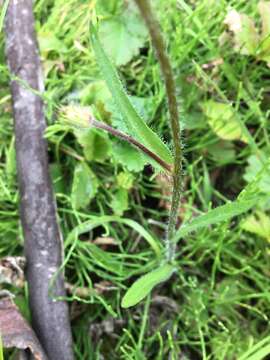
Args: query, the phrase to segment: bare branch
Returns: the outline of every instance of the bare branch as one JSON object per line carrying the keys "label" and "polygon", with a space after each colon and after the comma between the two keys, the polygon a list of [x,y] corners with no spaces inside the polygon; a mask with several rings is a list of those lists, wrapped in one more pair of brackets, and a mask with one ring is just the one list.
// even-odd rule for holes
{"label": "bare branch", "polygon": [[72,342],[67,302],[61,301],[56,301],[49,295],[58,296],[65,296],[64,281],[63,274],[58,275],[52,289],[50,289],[51,279],[59,268],[62,261],[61,236],[57,222],[55,202],[48,167],[47,144],[43,136],[46,125],[43,110],[43,103],[41,97],[36,94],[43,92],[43,82],[34,25],[34,21],[32,5],[32,0],[10,0],[6,18],[6,53],[11,75],[22,80],[11,80],[11,86],[15,126],[18,179],[21,201],[21,220],[24,234],[27,265],[26,273],[29,289],[30,306],[32,317],[32,325],[50,360],[62,359],[69,360],[73,359]]}

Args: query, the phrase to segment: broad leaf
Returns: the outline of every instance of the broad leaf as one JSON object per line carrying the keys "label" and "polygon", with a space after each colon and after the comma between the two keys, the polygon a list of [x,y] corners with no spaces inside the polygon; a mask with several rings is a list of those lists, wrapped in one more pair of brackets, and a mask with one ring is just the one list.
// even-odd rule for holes
{"label": "broad leaf", "polygon": [[90,201],[95,195],[97,191],[98,185],[98,181],[95,175],[91,170],[87,164],[83,162],[76,166],[74,173],[71,196],[71,201],[73,206],[77,209],[84,208],[88,205]]}
{"label": "broad leaf", "polygon": [[259,40],[258,34],[253,20],[248,16],[244,14],[241,14],[234,9],[229,11],[224,21],[225,24],[228,25],[229,30],[233,33],[234,37],[234,48],[242,54],[247,55],[255,55]]}
{"label": "broad leaf", "polygon": [[216,162],[220,165],[224,165],[226,164],[233,163],[235,160],[236,155],[234,147],[234,145],[232,142],[220,140],[219,142],[211,145],[207,146],[207,150],[214,160]]}
{"label": "broad leaf", "polygon": [[240,140],[244,142],[247,142],[246,136],[244,134],[243,129],[239,121],[235,115],[231,105],[223,103],[219,103],[212,100],[210,100],[202,104],[203,110],[207,118],[209,124],[212,129],[216,134],[216,135],[225,140]]}
{"label": "broad leaf", "polygon": [[100,22],[99,31],[100,40],[104,48],[115,65],[118,66],[128,63],[133,57],[139,53],[139,49],[143,46],[147,38],[147,32],[143,21],[137,10],[133,5],[125,6],[124,11],[117,16],[108,17]]}
{"label": "broad leaf", "polygon": [[147,125],[134,108],[125,92],[115,69],[101,46],[96,30],[92,24],[91,26],[91,38],[97,61],[102,71],[104,78],[117,106],[118,110],[122,115],[130,135],[134,136],[137,140],[141,142],[153,152],[157,154],[160,158],[169,164],[172,164],[173,160],[172,155],[167,147],[159,137]]}
{"label": "broad leaf", "polygon": [[53,51],[58,53],[59,54],[66,53],[67,49],[63,41],[62,41],[56,37],[53,33],[54,32],[49,32],[39,31],[38,36],[40,50],[43,58],[47,58],[49,52]]}
{"label": "broad leaf", "polygon": [[116,161],[126,167],[129,171],[140,172],[142,171],[144,167],[147,164],[147,160],[145,156],[144,156],[137,150],[128,144],[123,142],[118,142],[118,141],[113,143],[112,154]]}
{"label": "broad leaf", "polygon": [[122,300],[121,305],[123,308],[127,308],[133,306],[137,304],[147,296],[152,290],[155,286],[169,279],[175,270],[175,268],[173,265],[165,264],[141,277],[130,287],[125,295]]}
{"label": "broad leaf", "polygon": [[75,130],[74,132],[80,144],[83,148],[84,155],[87,161],[92,161],[102,162],[111,154],[111,142],[108,136],[105,132],[94,129],[87,130]]}
{"label": "broad leaf", "polygon": [[270,218],[266,214],[261,211],[257,211],[254,215],[251,215],[244,220],[241,224],[241,228],[248,232],[252,233],[264,238],[269,242],[270,242]]}

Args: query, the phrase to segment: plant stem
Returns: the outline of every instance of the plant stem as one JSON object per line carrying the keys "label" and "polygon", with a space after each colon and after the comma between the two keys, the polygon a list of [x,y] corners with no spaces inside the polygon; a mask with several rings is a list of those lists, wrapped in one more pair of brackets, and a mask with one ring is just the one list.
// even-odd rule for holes
{"label": "plant stem", "polygon": [[168,261],[173,261],[175,254],[175,244],[172,240],[176,230],[178,211],[181,197],[182,163],[182,152],[180,128],[179,117],[176,95],[176,88],[171,64],[166,51],[166,46],[159,23],[151,7],[149,0],[134,0],[136,3],[146,24],[150,34],[153,46],[156,52],[165,84],[166,91],[170,116],[170,124],[173,142],[174,159],[173,182],[173,188],[169,218],[166,236],[166,256]]}
{"label": "plant stem", "polygon": [[166,170],[170,172],[172,171],[172,169],[170,165],[164,161],[157,155],[147,148],[141,143],[129,135],[126,134],[102,122],[98,121],[91,117],[90,122],[91,126],[100,129],[104,130],[117,137],[123,140],[128,142],[135,147],[139,149],[143,152],[148,156],[153,159],[159,164]]}

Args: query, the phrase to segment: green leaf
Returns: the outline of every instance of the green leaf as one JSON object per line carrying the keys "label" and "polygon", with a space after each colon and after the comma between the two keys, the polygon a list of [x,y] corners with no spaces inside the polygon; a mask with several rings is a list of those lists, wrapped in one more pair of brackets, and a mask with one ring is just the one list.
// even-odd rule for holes
{"label": "green leaf", "polygon": [[[146,123],[150,122],[152,118],[154,113],[155,113],[154,100],[153,98],[145,98],[133,96],[129,96],[129,99],[132,105],[135,109],[146,122]],[[107,100],[106,105],[106,110],[110,112],[111,113],[111,117],[112,125],[117,128],[121,131],[128,133],[128,129],[123,120],[123,116],[119,113],[118,109],[113,100],[113,98],[111,98]]]}
{"label": "green leaf", "polygon": [[[262,151],[260,153],[261,160],[257,155],[253,155],[249,156],[248,160],[248,164],[245,170],[244,179],[249,183],[250,183],[255,180],[260,171],[262,171],[264,167],[264,162],[265,164],[268,157],[266,153]],[[270,192],[270,172],[269,165],[268,165],[263,172],[257,182],[257,184],[258,190],[264,193],[269,194]]]}
{"label": "green leaf", "polygon": [[6,14],[9,2],[9,0],[5,0],[1,5],[2,5],[2,7],[0,15],[0,32],[1,32],[3,27],[4,21]]}
{"label": "green leaf", "polygon": [[165,264],[141,277],[134,283],[132,285],[128,290],[122,300],[121,305],[123,308],[127,308],[133,306],[137,304],[147,296],[152,290],[155,286],[169,279],[175,270],[175,268],[173,265]]}
{"label": "green leaf", "polygon": [[58,53],[59,54],[63,54],[67,52],[67,48],[64,43],[64,42],[60,40],[55,36],[53,32],[39,31],[38,36],[39,45],[41,53],[43,58],[47,58],[49,52],[54,51]]}
{"label": "green leaf", "polygon": [[105,0],[97,0],[96,6],[98,14],[102,16],[106,16],[110,15],[115,14],[120,6],[122,6],[122,0],[109,0],[111,1]]}
{"label": "green leaf", "polygon": [[203,103],[202,108],[207,118],[209,124],[212,129],[216,134],[216,135],[225,140],[240,140],[244,142],[249,142],[243,132],[243,129],[239,121],[236,117],[233,110],[232,106],[230,104],[220,103],[210,100],[208,101]]}
{"label": "green leaf", "polygon": [[61,167],[59,163],[51,163],[49,168],[50,170],[50,174],[52,181],[54,192],[55,194],[62,193],[62,194],[65,193],[65,183],[64,181]]}
{"label": "green leaf", "polygon": [[225,19],[224,23],[228,25],[229,30],[233,33],[234,46],[235,50],[239,52],[244,55],[255,55],[258,46],[259,40],[258,34],[253,20],[249,16],[240,13],[233,9],[230,10]]}
{"label": "green leaf", "polygon": [[78,141],[83,148],[84,155],[86,160],[90,161],[103,162],[111,153],[112,148],[111,146],[111,142],[108,135],[105,132],[94,129],[90,129],[88,130],[75,130],[74,132],[76,136]]}
{"label": "green leaf", "polygon": [[163,160],[169,164],[172,164],[173,160],[172,155],[169,150],[159,137],[151,130],[133,107],[128,97],[125,93],[116,71],[103,49],[100,43],[96,30],[92,24],[91,27],[91,37],[93,46],[98,64],[99,64],[108,87],[114,99],[116,105],[121,114],[130,134],[156,154]]}
{"label": "green leaf", "polygon": [[113,198],[111,204],[111,206],[115,215],[117,215],[122,216],[125,210],[126,211],[128,208],[128,192],[126,189],[122,188],[120,188],[120,189],[116,191],[117,192],[113,194]]}
{"label": "green leaf", "polygon": [[116,66],[126,65],[133,57],[139,53],[139,49],[143,46],[147,38],[147,32],[143,21],[135,7],[130,5],[125,7],[124,11],[119,15],[106,18],[100,22],[99,29],[99,34],[101,42],[103,46],[110,58]]}
{"label": "green leaf", "polygon": [[117,185],[121,188],[128,190],[130,190],[131,189],[133,185],[134,177],[131,173],[127,172],[120,172],[117,176]]}
{"label": "green leaf", "polygon": [[189,233],[208,226],[211,225],[226,221],[249,210],[255,204],[255,200],[248,201],[235,201],[235,202],[220,206],[216,208],[211,210],[204,214],[199,216],[188,223],[182,225],[180,229],[176,233],[174,241],[177,241],[185,236]]}
{"label": "green leaf", "polygon": [[248,232],[252,233],[264,238],[269,242],[270,242],[270,218],[266,214],[261,211],[257,211],[254,215],[251,215],[244,220],[241,224],[241,228]]}
{"label": "green leaf", "polygon": [[211,145],[207,146],[207,150],[211,156],[214,160],[216,162],[220,165],[224,165],[226,164],[233,163],[235,160],[236,155],[234,147],[234,144],[228,141],[226,141],[220,140],[219,142]]}
{"label": "green leaf", "polygon": [[262,52],[264,56],[268,56],[269,59],[270,55],[270,2],[262,1],[260,1],[258,5],[258,9],[261,17],[262,22],[261,43],[260,48],[260,52]]}
{"label": "green leaf", "polygon": [[9,147],[6,151],[6,171],[7,175],[11,178],[15,176],[17,171],[16,164],[16,157],[15,142],[15,138],[13,137],[10,143]]}
{"label": "green leaf", "polygon": [[79,96],[80,101],[82,105],[87,106],[101,102],[105,104],[111,97],[111,95],[106,84],[104,80],[96,80],[98,81],[93,81],[80,91]]}
{"label": "green leaf", "polygon": [[133,147],[126,143],[117,141],[113,143],[112,152],[113,156],[117,162],[121,163],[124,166],[130,171],[139,172],[141,172],[146,164],[147,164],[147,160],[145,156],[144,156],[137,150],[133,148]]}
{"label": "green leaf", "polygon": [[77,209],[84,208],[88,205],[90,201],[96,194],[98,187],[98,181],[95,175],[91,170],[86,163],[83,162],[76,166],[74,173],[71,195],[71,200],[73,207]]}

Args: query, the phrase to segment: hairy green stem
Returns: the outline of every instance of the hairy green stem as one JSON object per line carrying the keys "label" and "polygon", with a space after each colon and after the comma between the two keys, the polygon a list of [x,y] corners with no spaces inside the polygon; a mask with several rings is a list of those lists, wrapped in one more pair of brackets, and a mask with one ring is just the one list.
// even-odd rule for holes
{"label": "hairy green stem", "polygon": [[175,244],[172,240],[176,230],[178,212],[181,196],[182,161],[182,153],[179,115],[176,96],[176,88],[171,64],[167,54],[165,42],[163,38],[161,28],[157,19],[151,7],[149,0],[134,0],[136,3],[146,24],[150,34],[153,46],[156,52],[165,84],[166,91],[170,116],[170,125],[172,134],[174,155],[173,186],[170,214],[166,236],[166,255],[168,261],[173,261],[175,254]]}

